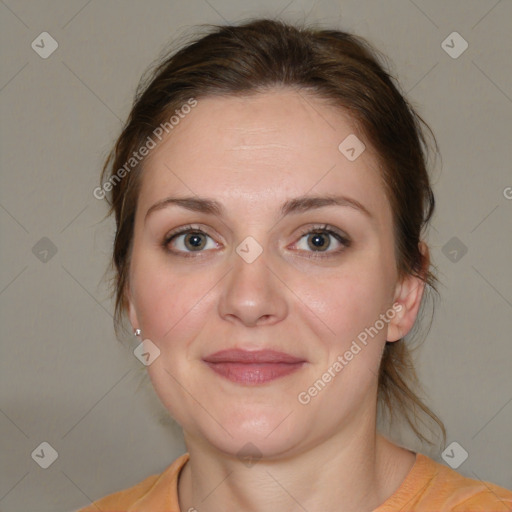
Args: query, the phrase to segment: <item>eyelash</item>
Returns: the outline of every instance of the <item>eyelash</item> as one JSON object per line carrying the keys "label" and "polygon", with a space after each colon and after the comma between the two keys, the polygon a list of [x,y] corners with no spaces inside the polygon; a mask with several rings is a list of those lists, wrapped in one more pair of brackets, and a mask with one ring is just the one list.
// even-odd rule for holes
{"label": "eyelash", "polygon": [[[333,251],[304,251],[312,254],[306,257],[313,259],[330,257],[338,255],[351,245],[350,239],[343,235],[334,228],[326,223],[322,225],[314,226],[304,230],[300,233],[299,242],[305,235],[323,233],[330,235],[336,239],[343,247]],[[174,239],[181,235],[191,233],[191,232],[205,235],[211,238],[210,235],[201,229],[193,226],[194,225],[186,225],[166,235],[162,243],[162,247],[168,252],[185,258],[196,257],[203,251],[190,252],[178,251],[171,251],[168,246]]]}

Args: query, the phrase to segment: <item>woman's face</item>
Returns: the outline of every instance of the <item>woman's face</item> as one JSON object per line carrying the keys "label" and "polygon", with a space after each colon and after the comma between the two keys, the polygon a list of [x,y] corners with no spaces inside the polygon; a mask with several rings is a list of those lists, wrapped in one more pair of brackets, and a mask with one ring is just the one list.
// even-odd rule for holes
{"label": "woman's face", "polygon": [[[142,337],[158,347],[160,355],[147,367],[153,384],[163,404],[183,427],[187,439],[201,440],[226,453],[235,454],[253,449],[254,455],[271,457],[298,452],[335,436],[354,435],[364,424],[373,426],[379,364],[386,339],[392,342],[408,332],[417,311],[407,303],[412,288],[397,282],[391,209],[380,180],[377,161],[349,118],[312,96],[287,90],[277,90],[247,97],[203,98],[148,157],[137,207],[128,294],[132,327],[142,329]],[[354,134],[366,145],[365,151],[354,143]],[[242,352],[214,354],[235,348]]]}

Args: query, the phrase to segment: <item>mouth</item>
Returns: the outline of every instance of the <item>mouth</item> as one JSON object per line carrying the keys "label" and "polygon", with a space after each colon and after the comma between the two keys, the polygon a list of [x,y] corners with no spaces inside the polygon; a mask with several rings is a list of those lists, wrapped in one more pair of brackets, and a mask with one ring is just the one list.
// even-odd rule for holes
{"label": "mouth", "polygon": [[219,375],[233,382],[248,385],[257,385],[266,383],[291,374],[298,370],[307,362],[303,359],[284,353],[271,350],[249,351],[237,349],[221,350],[202,359],[211,369]]}

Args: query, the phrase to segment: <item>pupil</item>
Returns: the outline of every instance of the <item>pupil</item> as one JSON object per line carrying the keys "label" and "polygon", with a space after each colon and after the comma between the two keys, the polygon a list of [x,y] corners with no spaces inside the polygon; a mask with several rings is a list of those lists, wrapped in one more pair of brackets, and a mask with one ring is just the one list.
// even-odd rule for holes
{"label": "pupil", "polygon": [[201,238],[201,234],[196,233],[194,234],[190,234],[190,236],[186,239],[187,245],[189,245],[193,248],[201,248],[204,244],[203,240]]}
{"label": "pupil", "polygon": [[322,249],[326,249],[329,245],[329,241],[328,240],[326,244],[326,239],[324,235],[319,233],[312,235],[311,239],[314,246],[314,247]]}

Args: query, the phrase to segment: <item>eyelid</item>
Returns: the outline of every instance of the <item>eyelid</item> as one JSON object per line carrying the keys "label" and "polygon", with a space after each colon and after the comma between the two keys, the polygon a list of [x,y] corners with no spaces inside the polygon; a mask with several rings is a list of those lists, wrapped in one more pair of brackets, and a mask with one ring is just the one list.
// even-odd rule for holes
{"label": "eyelid", "polygon": [[332,236],[341,244],[341,248],[329,251],[302,251],[309,255],[305,257],[314,258],[322,258],[335,257],[352,245],[352,241],[348,235],[334,226],[327,224],[321,224],[317,225],[309,226],[303,229],[297,241],[291,245],[296,245],[305,235],[309,235],[315,233],[326,233],[330,236]]}
{"label": "eyelid", "polygon": [[325,224],[310,225],[305,228],[301,231],[301,236],[304,236],[306,234],[310,234],[316,232],[326,232],[334,234],[341,238],[346,242],[349,243],[350,239],[348,235],[334,226],[323,223]]}
{"label": "eyelid", "polygon": [[198,224],[188,224],[174,229],[167,233],[164,237],[164,243],[168,243],[176,236],[190,232],[200,232],[205,234],[211,237],[211,235],[202,227]]}
{"label": "eyelid", "polygon": [[[164,237],[162,244],[163,248],[168,248],[168,245],[176,238],[182,235],[185,235],[189,233],[198,233],[203,234],[207,236],[211,239],[218,245],[218,243],[213,236],[209,233],[207,229],[197,224],[188,224],[175,229],[167,233]],[[187,254],[187,252],[185,251],[168,251],[177,254]],[[194,251],[190,251],[188,254],[194,254]],[[207,251],[197,251],[197,253],[205,252]]]}

